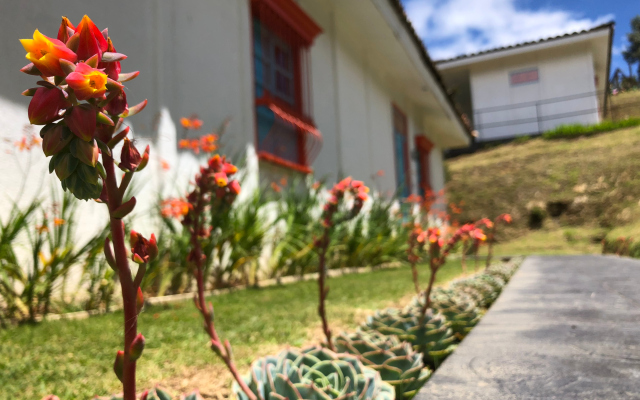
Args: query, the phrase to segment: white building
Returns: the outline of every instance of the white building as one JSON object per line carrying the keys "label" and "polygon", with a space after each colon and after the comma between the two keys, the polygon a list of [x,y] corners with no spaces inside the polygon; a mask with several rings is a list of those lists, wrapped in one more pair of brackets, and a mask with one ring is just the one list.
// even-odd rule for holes
{"label": "white building", "polygon": [[[17,71],[27,63],[19,38],[30,38],[36,28],[46,35],[55,37],[63,14],[76,24],[87,13],[101,29],[107,27],[118,51],[130,57],[121,63],[123,72],[141,70],[140,77],[126,84],[131,105],[148,98],[150,103],[144,112],[130,119],[135,137],[152,145],[152,159],[142,183],[151,188],[146,194],[153,200],[164,187],[180,183],[184,189],[201,161],[176,145],[182,133],[179,118],[196,113],[205,123],[201,135],[217,127],[226,117],[232,120],[223,140],[225,154],[247,153],[248,163],[264,183],[295,174],[314,173],[317,178],[327,177],[330,183],[348,174],[385,193],[418,193],[422,185],[439,191],[444,185],[442,149],[469,145],[469,131],[456,111],[430,58],[405,16],[399,0],[150,0],[94,2],[71,0],[48,2],[0,0],[0,55],[0,136],[9,147],[28,128],[27,109],[29,99],[19,94],[36,83],[34,78]],[[47,193],[47,160],[38,149],[29,158],[23,153],[0,158],[0,186],[3,197],[14,200],[26,180],[22,200]],[[38,179],[25,179],[25,164]],[[161,161],[166,161],[173,169],[163,170]]]}
{"label": "white building", "polygon": [[490,50],[435,62],[446,84],[454,93],[454,98],[471,121],[478,134],[478,141],[500,140],[522,135],[538,134],[562,124],[591,124],[599,122],[606,107],[609,72],[614,23],[609,23],[584,31]]}

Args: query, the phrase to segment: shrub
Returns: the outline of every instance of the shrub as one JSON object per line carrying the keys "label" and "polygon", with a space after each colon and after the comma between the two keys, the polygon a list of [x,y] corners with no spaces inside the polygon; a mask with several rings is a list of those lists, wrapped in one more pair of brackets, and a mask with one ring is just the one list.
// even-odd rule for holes
{"label": "shrub", "polygon": [[585,126],[581,124],[561,125],[551,130],[547,131],[542,134],[543,138],[548,140],[573,138],[585,136],[590,136],[599,133],[606,132],[623,128],[639,126],[640,124],[640,118],[630,118],[625,120],[615,121],[604,121],[597,124]]}

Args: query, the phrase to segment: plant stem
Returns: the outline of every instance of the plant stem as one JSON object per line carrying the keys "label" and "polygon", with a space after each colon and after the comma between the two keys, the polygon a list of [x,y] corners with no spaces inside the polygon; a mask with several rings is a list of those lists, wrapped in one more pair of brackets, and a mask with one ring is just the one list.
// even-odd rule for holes
{"label": "plant stem", "polygon": [[466,241],[463,241],[462,244],[461,267],[462,266],[463,275],[467,275],[466,255],[467,250],[468,250]]}
{"label": "plant stem", "polygon": [[411,263],[412,274],[415,288],[417,294],[421,293],[420,292],[419,283],[418,273],[415,260],[414,262],[413,260]]}
{"label": "plant stem", "polygon": [[432,290],[435,280],[437,271],[439,267],[440,259],[430,258],[430,268],[431,272],[429,281],[427,289],[424,292],[424,303],[422,307],[421,314],[420,325],[422,326],[424,323],[425,315],[431,304],[431,299],[430,294]]}
{"label": "plant stem", "polygon": [[204,289],[204,280],[203,261],[201,244],[198,235],[202,228],[202,220],[201,216],[204,212],[205,202],[202,192],[199,192],[198,201],[194,210],[195,222],[191,232],[191,243],[193,250],[193,261],[195,265],[195,276],[197,284],[197,293],[196,304],[205,322],[206,331],[210,337],[211,341],[212,350],[217,353],[224,362],[238,384],[250,400],[258,400],[255,395],[243,380],[233,360],[231,350],[231,344],[227,341],[222,343],[215,328],[214,319],[205,302]]}
{"label": "plant stem", "polygon": [[110,213],[110,227],[115,256],[122,294],[124,317],[124,366],[122,384],[123,382],[123,400],[136,400],[136,361],[130,361],[130,347],[137,334],[137,311],[135,299],[136,289],[133,283],[126,250],[124,224],[121,219],[112,217],[112,212],[122,204],[122,197],[118,189],[113,159],[103,153],[102,158],[107,178],[105,182],[108,198],[108,205]]}
{"label": "plant stem", "polygon": [[321,242],[321,246],[319,254],[319,277],[318,281],[319,289],[319,302],[318,313],[321,318],[323,331],[326,337],[327,347],[331,350],[335,350],[331,338],[331,332],[327,321],[326,314],[325,301],[330,288],[325,287],[326,275],[326,257],[329,241],[329,228],[326,226]]}
{"label": "plant stem", "polygon": [[494,226],[490,231],[488,237],[488,251],[485,265],[485,269],[488,269],[489,266],[491,261],[492,255],[492,251],[494,239],[495,227],[497,220],[494,224]]}

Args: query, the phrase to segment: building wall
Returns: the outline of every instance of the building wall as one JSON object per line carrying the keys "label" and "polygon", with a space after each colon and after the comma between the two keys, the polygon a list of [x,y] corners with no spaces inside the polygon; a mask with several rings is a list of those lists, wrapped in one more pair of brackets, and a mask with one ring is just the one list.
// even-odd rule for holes
{"label": "building wall", "polygon": [[[114,0],[108,3],[67,0],[55,2],[19,2],[0,0],[0,8],[3,12],[0,47],[3,57],[0,72],[6,79],[0,80],[0,144],[3,152],[11,152],[13,156],[0,157],[0,184],[5,201],[19,201],[22,206],[35,197],[46,198],[52,190],[59,190],[59,182],[47,172],[47,161],[37,148],[30,153],[14,151],[12,144],[22,136],[24,130],[39,131],[39,127],[30,126],[27,119],[28,98],[19,95],[23,90],[34,86],[34,78],[17,71],[28,62],[18,38],[30,38],[36,28],[45,34],[55,37],[62,14],[77,23],[84,14],[90,15],[99,27],[108,27],[118,51],[130,56],[121,64],[124,72],[141,70],[140,77],[126,84],[129,101],[134,104],[148,97],[149,103],[144,112],[128,120],[141,146],[150,144],[152,148],[151,164],[140,181],[146,195],[139,199],[139,214],[147,216],[157,196],[182,195],[202,159],[177,148],[177,142],[185,133],[179,124],[180,117],[196,114],[204,121],[204,129],[191,135],[196,136],[216,129],[225,118],[231,118],[231,123],[222,141],[224,152],[238,158],[248,151],[253,185],[258,185],[258,164],[251,146],[254,142],[253,69],[249,2],[236,0],[189,0],[187,8],[184,2],[143,0],[138,1]],[[363,44],[352,38],[348,16],[336,15],[331,2],[316,0],[300,0],[300,4],[325,30],[316,40],[311,51],[311,77],[315,120],[324,137],[322,150],[313,165],[316,177],[327,177],[330,183],[343,176],[352,175],[384,193],[392,193],[396,188],[392,141],[392,103],[396,103],[409,117],[410,144],[413,149],[415,133],[427,133],[423,128],[424,114],[402,95],[386,85],[367,63]],[[87,226],[96,226],[107,217],[100,205],[88,203],[81,207],[81,215],[87,219]],[[260,175],[267,180],[291,171],[260,162]],[[412,181],[416,192],[417,178],[415,160],[411,157]],[[433,183],[442,181],[438,168],[431,168]],[[8,207],[0,207],[0,219],[8,214]],[[161,168],[161,160],[172,167],[167,171]],[[383,171],[385,176],[377,177],[377,171]]]}
{"label": "building wall", "polygon": [[[571,123],[592,124],[599,121],[598,102],[596,92],[593,59],[590,51],[583,45],[577,44],[572,46],[538,51],[507,58],[502,58],[473,65],[470,70],[470,80],[475,127],[480,133],[479,140],[491,140],[541,132],[553,128],[558,125]],[[509,76],[511,72],[525,70],[538,67],[539,82],[510,85]],[[561,99],[562,97],[587,94],[579,98],[569,99]]]}
{"label": "building wall", "polygon": [[[394,194],[397,186],[394,160],[392,126],[392,108],[395,103],[408,117],[408,128],[412,193],[417,193],[418,182],[416,162],[413,155],[416,134],[429,134],[422,125],[424,113],[403,94],[386,85],[384,80],[368,62],[365,47],[350,30],[349,16],[343,15],[328,2],[319,2],[315,0],[303,0],[299,3],[305,10],[322,28],[323,32],[316,40],[311,50],[311,76],[314,119],[324,138],[323,148],[313,165],[316,176],[327,177],[331,181],[349,175],[364,181],[372,188],[386,195]],[[438,190],[442,189],[444,181],[442,165],[430,168],[432,185]],[[442,162],[437,155],[441,150],[436,148],[433,152],[432,164]]]}

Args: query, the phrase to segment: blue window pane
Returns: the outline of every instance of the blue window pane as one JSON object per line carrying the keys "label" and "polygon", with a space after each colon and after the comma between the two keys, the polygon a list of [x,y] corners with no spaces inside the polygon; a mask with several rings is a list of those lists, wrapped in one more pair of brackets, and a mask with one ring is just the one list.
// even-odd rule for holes
{"label": "blue window pane", "polygon": [[267,106],[258,106],[256,109],[258,136],[258,150],[267,152],[285,160],[300,164],[299,142],[301,139],[295,127],[275,117],[275,115]]}
{"label": "blue window pane", "polygon": [[405,148],[407,145],[407,140],[406,136],[399,132],[394,131],[394,138],[395,164],[397,182],[399,191],[398,190],[399,195],[404,197],[409,196],[410,192],[407,182],[407,179],[405,167],[406,163],[405,158]]}

